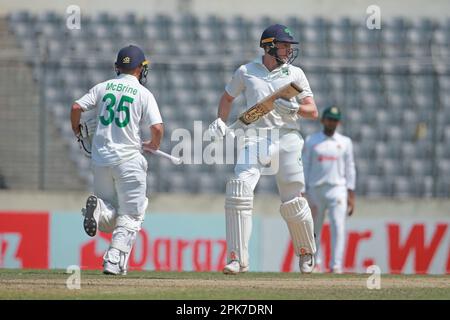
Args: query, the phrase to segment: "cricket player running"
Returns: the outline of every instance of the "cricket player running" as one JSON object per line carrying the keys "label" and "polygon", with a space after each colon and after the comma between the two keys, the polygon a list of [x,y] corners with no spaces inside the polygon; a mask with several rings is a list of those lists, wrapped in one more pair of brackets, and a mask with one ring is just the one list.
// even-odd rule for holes
{"label": "cricket player running", "polygon": [[[331,107],[324,110],[322,117],[323,131],[311,135],[306,138],[303,158],[305,168],[306,190],[313,212],[317,249],[319,247],[322,228],[326,211],[328,211],[331,227],[332,242],[331,246],[332,252],[330,264],[330,270],[335,273],[342,273],[343,267],[343,257],[345,241],[345,222],[347,214],[352,215],[354,208],[354,193],[356,176],[352,142],[350,138],[335,131],[341,120],[341,111],[336,107]],[[316,271],[321,272],[321,263],[320,252],[316,253]]]}
{"label": "cricket player running", "polygon": [[[156,102],[151,92],[144,87],[148,70],[148,62],[140,48],[131,45],[120,50],[115,64],[117,77],[96,85],[89,92],[74,103],[71,110],[71,121],[74,134],[81,140],[88,139],[80,133],[80,118],[83,111],[97,109],[98,122],[92,141],[92,159],[94,179],[94,194],[88,197],[84,214],[84,229],[89,236],[94,237],[98,230],[112,234],[112,241],[104,256],[103,268],[105,274],[127,274],[128,260],[137,235],[141,228],[148,202],[146,190],[147,162],[141,152],[143,147],[154,150],[159,149],[163,133],[162,119]],[[139,133],[140,125],[148,125],[151,133],[151,140],[142,142]]]}
{"label": "cricket player running", "polygon": [[[270,156],[278,155],[279,169],[275,174],[281,200],[280,212],[287,224],[299,262],[301,273],[311,273],[314,266],[314,256],[316,249],[313,231],[313,221],[307,200],[302,196],[301,191],[304,186],[304,179],[301,155],[303,140],[300,134],[298,120],[300,116],[313,119],[317,118],[318,113],[309,84],[303,70],[290,64],[297,56],[298,49],[293,49],[291,45],[298,44],[294,39],[290,30],[285,26],[278,24],[269,27],[263,32],[259,46],[264,49],[264,55],[249,63],[239,67],[226,87],[219,104],[218,117],[209,127],[210,132],[218,139],[223,138],[228,129],[225,122],[228,118],[233,100],[241,93],[245,95],[247,108],[251,107],[281,87],[293,81],[303,89],[302,93],[290,100],[276,99],[273,110],[248,127],[260,130],[279,130],[279,141],[263,141],[257,136],[250,134],[256,130],[247,130],[244,145],[240,151],[235,169],[235,177],[227,182],[225,206],[227,253],[228,262],[223,271],[226,275],[249,271],[249,241],[252,229],[252,214],[254,190],[259,179],[264,166],[261,162],[250,160],[258,157],[258,150],[268,147],[271,151]],[[249,147],[256,144],[257,148]]]}

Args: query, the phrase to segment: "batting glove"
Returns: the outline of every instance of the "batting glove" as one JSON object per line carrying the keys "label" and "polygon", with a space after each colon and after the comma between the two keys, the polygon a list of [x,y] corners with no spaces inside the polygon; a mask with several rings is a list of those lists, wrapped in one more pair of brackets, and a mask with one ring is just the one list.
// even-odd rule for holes
{"label": "batting glove", "polygon": [[223,138],[225,135],[228,128],[226,124],[223,122],[221,118],[217,118],[216,120],[211,123],[208,130],[213,138],[218,140],[223,139]]}
{"label": "batting glove", "polygon": [[296,101],[281,99],[283,98],[279,98],[274,101],[274,106],[276,111],[281,115],[293,115],[297,113],[299,109],[299,105]]}

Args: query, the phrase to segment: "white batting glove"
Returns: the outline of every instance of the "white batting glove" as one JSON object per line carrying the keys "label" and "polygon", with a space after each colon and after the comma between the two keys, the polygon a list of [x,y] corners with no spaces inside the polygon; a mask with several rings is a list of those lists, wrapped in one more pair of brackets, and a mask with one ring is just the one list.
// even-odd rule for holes
{"label": "white batting glove", "polygon": [[208,129],[210,133],[213,138],[218,140],[223,139],[223,138],[225,135],[228,128],[226,124],[223,122],[221,118],[218,118],[210,124]]}
{"label": "white batting glove", "polygon": [[291,100],[287,100],[280,98],[279,98],[274,101],[274,106],[276,111],[281,115],[292,115],[296,114],[299,110],[299,104],[295,101]]}

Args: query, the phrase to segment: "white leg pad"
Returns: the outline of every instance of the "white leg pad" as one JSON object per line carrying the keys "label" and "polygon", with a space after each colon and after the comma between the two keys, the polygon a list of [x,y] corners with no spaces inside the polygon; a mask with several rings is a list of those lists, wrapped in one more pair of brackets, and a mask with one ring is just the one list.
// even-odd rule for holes
{"label": "white leg pad", "polygon": [[314,226],[310,208],[306,199],[302,197],[297,197],[292,200],[283,203],[280,208],[280,212],[287,224],[293,242],[295,254],[298,256],[305,254],[315,254],[316,250],[316,246],[314,236]]}
{"label": "white leg pad", "polygon": [[109,263],[118,266],[118,268],[122,274],[126,274],[128,266],[128,262],[131,251],[136,239],[137,232],[128,229],[120,226],[116,227],[113,233],[111,245],[104,255],[104,263]]}
{"label": "white leg pad", "polygon": [[109,272],[117,270],[122,274],[127,274],[128,262],[131,251],[136,239],[137,234],[141,229],[145,214],[145,210],[148,204],[148,200],[146,197],[143,211],[140,213],[136,213],[136,215],[118,215],[115,219],[115,227],[113,233],[111,245],[104,256],[104,266],[107,266]]}
{"label": "white leg pad", "polygon": [[227,183],[226,188],[225,214],[226,216],[226,236],[228,256],[228,261],[238,260],[242,268],[248,267],[249,263],[249,256],[248,252],[249,246],[249,242],[252,229],[252,223],[253,193],[251,186],[243,180],[233,179]]}

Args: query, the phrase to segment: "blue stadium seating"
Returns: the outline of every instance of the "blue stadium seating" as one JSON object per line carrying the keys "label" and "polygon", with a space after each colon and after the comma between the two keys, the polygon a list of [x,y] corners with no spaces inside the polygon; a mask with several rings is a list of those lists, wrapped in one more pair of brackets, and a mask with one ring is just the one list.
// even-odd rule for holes
{"label": "blue stadium seating", "polygon": [[[431,196],[435,187],[439,196],[450,196],[450,162],[450,67],[444,63],[436,64],[434,69],[422,61],[430,61],[431,57],[450,57],[450,24],[434,22],[428,19],[414,20],[402,17],[384,20],[382,30],[369,30],[363,23],[347,18],[332,21],[319,17],[308,19],[292,16],[283,21],[277,21],[288,25],[300,41],[300,55],[295,63],[302,66],[309,80],[320,111],[331,104],[338,104],[343,110],[344,117],[341,130],[353,138],[358,175],[358,194],[369,196]],[[69,30],[60,27],[65,21],[62,15],[50,11],[35,16],[27,11],[13,12],[8,18],[10,31],[15,35],[23,50],[27,62],[34,67],[35,77],[40,80],[47,103],[53,117],[60,119],[62,138],[66,137],[73,158],[79,160],[78,151],[69,144],[71,137],[68,122],[68,109],[71,103],[95,84],[114,76],[113,63],[117,50],[128,43],[140,44],[152,62],[147,87],[155,94],[166,124],[164,148],[171,149],[170,135],[176,128],[186,128],[191,131],[193,121],[202,120],[208,123],[215,118],[220,95],[236,67],[261,53],[258,45],[261,32],[269,24],[275,22],[269,17],[249,19],[238,15],[227,18],[215,16],[198,17],[193,15],[167,16],[163,14],[141,18],[130,12],[119,15],[102,12],[89,16],[83,14],[83,30]],[[148,179],[149,187],[154,191],[167,192],[223,192],[226,178],[232,175],[233,166],[210,166],[204,165],[176,167],[166,160],[149,156],[154,169]],[[275,180],[263,177],[256,192],[277,192]],[[304,136],[320,129],[318,122],[301,120],[301,129]],[[48,59],[46,77],[41,77],[40,60],[45,52]],[[244,102],[240,98],[236,100],[232,115],[236,117]],[[86,161],[80,161],[80,175],[87,171]],[[436,147],[432,144],[434,124],[437,130]],[[438,117],[434,117],[432,108],[440,108]],[[42,50],[42,44],[47,44],[47,50]],[[435,153],[439,161],[433,162]]]}

